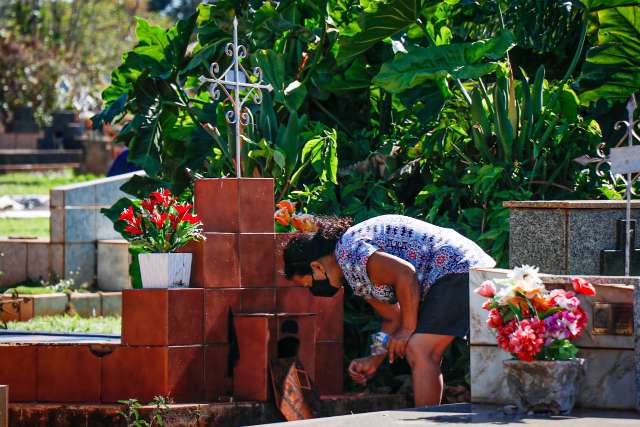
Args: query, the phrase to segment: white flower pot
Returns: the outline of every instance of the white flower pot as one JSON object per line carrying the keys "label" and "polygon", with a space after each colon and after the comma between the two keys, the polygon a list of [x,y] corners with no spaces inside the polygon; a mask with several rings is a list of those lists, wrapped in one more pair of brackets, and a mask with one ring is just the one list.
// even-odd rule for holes
{"label": "white flower pot", "polygon": [[188,287],[190,279],[192,258],[192,253],[148,253],[138,255],[143,288],[159,288]]}

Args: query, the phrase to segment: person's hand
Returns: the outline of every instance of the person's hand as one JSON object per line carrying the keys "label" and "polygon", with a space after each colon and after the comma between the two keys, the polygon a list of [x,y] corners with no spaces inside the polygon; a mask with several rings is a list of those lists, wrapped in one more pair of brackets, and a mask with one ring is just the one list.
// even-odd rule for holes
{"label": "person's hand", "polygon": [[374,356],[362,357],[364,358],[355,359],[350,363],[348,371],[350,376],[354,382],[361,384],[367,383],[365,382],[374,376],[381,362],[380,357]]}
{"label": "person's hand", "polygon": [[396,358],[404,358],[406,355],[406,350],[410,339],[413,334],[413,332],[407,329],[400,329],[389,337],[388,348],[388,352],[389,362],[393,363]]}

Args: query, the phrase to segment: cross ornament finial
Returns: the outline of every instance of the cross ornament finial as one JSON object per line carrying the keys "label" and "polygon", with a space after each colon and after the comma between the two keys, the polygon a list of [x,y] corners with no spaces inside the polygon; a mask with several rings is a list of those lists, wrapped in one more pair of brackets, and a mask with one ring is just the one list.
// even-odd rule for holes
{"label": "cross ornament finial", "polygon": [[[220,67],[217,62],[210,63],[209,70],[210,77],[200,75],[199,80],[201,84],[209,84],[209,93],[214,100],[220,100],[223,93],[225,98],[229,101],[232,107],[225,115],[226,122],[235,127],[235,146],[236,176],[241,178],[241,126],[247,126],[253,121],[249,108],[244,105],[251,100],[257,105],[262,103],[262,90],[273,91],[272,84],[264,84],[262,71],[260,67],[255,67],[250,74],[240,62],[249,55],[246,47],[238,43],[238,20],[234,16],[233,25],[233,41],[225,46],[225,54],[231,57],[231,64],[219,75]],[[250,82],[253,74],[255,83]]]}

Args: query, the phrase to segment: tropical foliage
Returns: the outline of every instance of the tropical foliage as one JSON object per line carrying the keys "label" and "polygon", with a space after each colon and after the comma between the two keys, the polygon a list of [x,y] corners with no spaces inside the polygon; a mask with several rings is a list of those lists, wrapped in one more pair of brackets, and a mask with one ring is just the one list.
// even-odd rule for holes
{"label": "tropical foliage", "polygon": [[[598,0],[566,1],[502,0],[491,2],[464,0],[338,0],[304,1],[223,0],[202,6],[167,30],[137,20],[138,45],[124,55],[122,64],[112,72],[111,85],[103,92],[104,110],[94,118],[94,125],[128,119],[117,141],[129,144],[129,160],[145,168],[149,177],[126,187],[135,195],[141,186],[168,186],[177,194],[189,194],[192,180],[199,176],[223,176],[234,173],[232,131],[223,121],[230,106],[224,100],[216,101],[198,79],[217,61],[223,70],[229,63],[225,54],[234,15],[239,20],[241,40],[250,53],[246,63],[260,66],[275,91],[264,94],[263,104],[251,107],[252,124],[243,128],[243,175],[270,176],[276,180],[276,201],[288,198],[308,212],[351,216],[358,221],[381,213],[404,213],[457,229],[477,241],[503,265],[507,263],[508,213],[502,203],[507,200],[601,197],[618,195],[594,174],[571,160],[585,153],[593,153],[602,138],[617,138],[610,130],[620,105],[638,86],[639,0]],[[365,306],[347,300],[347,352],[356,353],[368,347],[363,334],[376,327]]]}

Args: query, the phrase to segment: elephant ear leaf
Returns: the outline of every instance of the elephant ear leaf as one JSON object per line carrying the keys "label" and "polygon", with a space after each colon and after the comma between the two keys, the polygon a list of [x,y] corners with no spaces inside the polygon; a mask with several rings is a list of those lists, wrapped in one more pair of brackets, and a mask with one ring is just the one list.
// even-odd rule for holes
{"label": "elephant ear leaf", "polygon": [[598,44],[588,50],[585,63],[582,68],[582,72],[578,80],[578,84],[583,91],[580,97],[582,104],[588,104],[603,98],[610,102],[625,101],[640,85],[640,15],[636,7],[620,7],[602,10],[597,13],[600,26],[598,32]]}
{"label": "elephant ear leaf", "polygon": [[372,13],[366,13],[364,16],[364,25],[362,31],[351,37],[343,36],[339,38],[339,52],[337,60],[339,64],[343,64],[357,57],[368,50],[378,42],[399,32],[404,30],[409,26],[416,22],[420,9],[421,0],[393,0],[388,3],[380,4],[377,10]]}
{"label": "elephant ear leaf", "polygon": [[380,72],[374,79],[374,83],[389,92],[395,94],[400,93],[430,81],[435,81],[442,90],[444,95],[448,95],[446,82],[447,78],[471,79],[480,77],[496,70],[499,65],[496,61],[502,58],[510,48],[514,46],[514,41],[512,33],[508,31],[502,31],[496,38],[482,40],[470,43],[460,43],[411,49],[407,54],[399,54],[393,60],[382,65]]}

